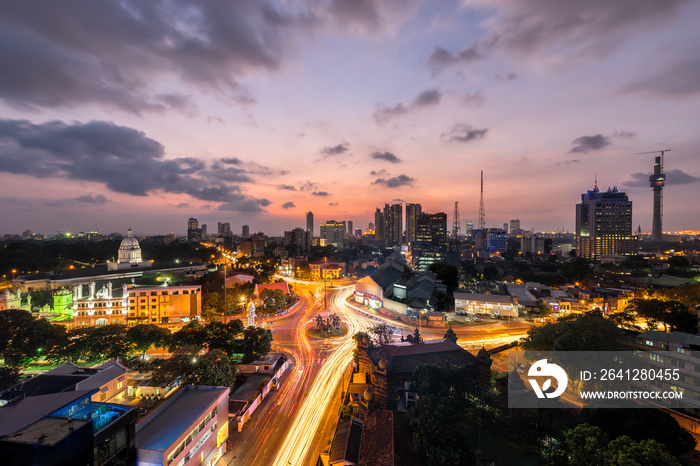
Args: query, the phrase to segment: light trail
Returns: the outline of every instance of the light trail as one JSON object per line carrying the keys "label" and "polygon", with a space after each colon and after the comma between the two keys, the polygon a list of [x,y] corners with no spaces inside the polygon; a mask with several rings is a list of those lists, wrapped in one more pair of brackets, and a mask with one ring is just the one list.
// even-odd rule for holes
{"label": "light trail", "polygon": [[352,337],[357,332],[370,327],[366,321],[352,313],[346,305],[346,301],[355,287],[349,286],[336,291],[331,298],[331,309],[339,315],[348,328],[348,333],[340,339],[339,345],[327,359],[321,368],[308,393],[273,463],[280,466],[297,465],[303,465],[308,454],[315,435],[328,407],[332,402],[335,389],[342,379],[344,372],[352,361],[352,351],[355,345]]}

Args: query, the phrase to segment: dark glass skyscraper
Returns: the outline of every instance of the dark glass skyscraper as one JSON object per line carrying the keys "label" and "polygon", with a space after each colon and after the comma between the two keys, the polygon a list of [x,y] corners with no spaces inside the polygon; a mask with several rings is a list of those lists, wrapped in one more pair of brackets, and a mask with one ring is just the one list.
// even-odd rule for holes
{"label": "dark glass skyscraper", "polygon": [[632,203],[625,192],[621,192],[615,187],[604,192],[599,191],[596,183],[594,189],[582,194],[582,202],[576,205],[576,242],[577,256],[598,261],[602,255],[627,255],[636,253],[637,247],[636,239],[632,235]]}

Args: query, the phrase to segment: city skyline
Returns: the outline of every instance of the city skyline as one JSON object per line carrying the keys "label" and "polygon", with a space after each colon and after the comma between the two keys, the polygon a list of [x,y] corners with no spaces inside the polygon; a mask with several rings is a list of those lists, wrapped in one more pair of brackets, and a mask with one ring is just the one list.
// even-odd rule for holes
{"label": "city skyline", "polygon": [[273,235],[305,225],[305,212],[313,212],[317,224],[333,219],[348,221],[365,230],[383,204],[421,204],[425,212],[447,212],[450,225],[454,202],[459,201],[461,224],[478,223],[479,173],[483,169],[486,225],[495,228],[517,217],[525,229],[573,231],[580,193],[592,188],[596,176],[601,190],[616,186],[634,202],[633,229],[652,230],[653,194],[648,182],[655,156],[635,153],[666,149],[663,230],[698,229],[700,212],[694,202],[700,181],[700,162],[695,149],[700,141],[700,54],[693,45],[700,40],[695,20],[700,14],[697,2],[511,2],[409,2],[405,3],[334,0],[309,2],[157,3],[123,2],[45,4],[41,14],[28,4],[0,5],[0,57],[10,70],[0,76],[0,179],[4,233],[74,231],[126,232],[128,226],[137,234],[185,233],[187,217],[196,217],[201,225],[228,222],[236,233],[244,226]]}

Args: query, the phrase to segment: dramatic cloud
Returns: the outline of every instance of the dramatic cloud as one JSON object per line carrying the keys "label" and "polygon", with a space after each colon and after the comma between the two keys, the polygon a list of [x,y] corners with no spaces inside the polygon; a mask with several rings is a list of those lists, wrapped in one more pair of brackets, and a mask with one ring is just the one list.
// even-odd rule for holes
{"label": "dramatic cloud", "polygon": [[428,59],[428,63],[434,72],[440,71],[441,69],[455,65],[466,64],[485,58],[477,51],[476,45],[469,48],[459,51],[455,54],[453,54],[441,47],[436,47]]}
{"label": "dramatic cloud", "polygon": [[391,106],[381,106],[376,109],[373,114],[373,117],[376,122],[381,124],[386,122],[391,119],[397,116],[403,115],[408,113],[409,109],[402,104],[401,103]]}
{"label": "dramatic cloud", "polygon": [[[681,170],[674,169],[665,172],[667,177],[666,181],[667,185],[679,185],[688,184],[700,181],[700,178],[686,173]],[[629,187],[650,187],[649,182],[649,178],[653,173],[645,173],[637,172],[630,175],[631,179],[623,183],[624,186]]]}
{"label": "dramatic cloud", "polygon": [[376,122],[380,124],[383,124],[395,117],[401,116],[422,108],[434,106],[438,105],[442,97],[442,93],[436,89],[431,89],[420,92],[414,99],[409,107],[401,103],[393,105],[381,105],[377,107],[373,113],[373,117]]}
{"label": "dramatic cloud", "polygon": [[609,138],[602,135],[602,134],[591,136],[583,136],[576,139],[571,143],[575,146],[568,152],[573,153],[586,153],[586,152],[599,150],[610,144]]}
{"label": "dramatic cloud", "polygon": [[[401,159],[394,154],[390,152],[375,152],[371,154],[371,158],[381,160],[387,161],[393,164],[401,163]],[[372,174],[376,174],[373,171]]]}
{"label": "dramatic cloud", "polygon": [[233,165],[240,165],[243,163],[240,158],[235,157],[231,157],[233,158],[221,158],[220,161],[221,163]]}
{"label": "dramatic cloud", "polygon": [[483,24],[487,31],[478,43],[487,49],[501,49],[525,57],[530,56],[545,57],[561,64],[586,60],[600,60],[601,56],[607,55],[635,36],[639,30],[657,28],[675,15],[680,5],[685,4],[687,0],[656,1],[652,0],[596,0],[563,2],[556,0],[476,0],[469,3],[474,7],[495,8],[496,14]]}
{"label": "dramatic cloud", "polygon": [[270,206],[271,202],[267,199],[257,199],[242,195],[237,195],[235,194],[230,197],[228,201],[220,205],[217,210],[222,211],[249,213],[256,213],[265,211],[262,207]]}
{"label": "dramatic cloud", "polygon": [[289,202],[285,202],[282,206],[283,209],[295,208],[296,207],[294,202],[290,201]]}
{"label": "dramatic cloud", "polygon": [[55,107],[91,103],[116,107],[132,112],[177,110],[192,113],[192,105],[189,96],[156,90],[162,82],[179,81],[216,93],[224,102],[243,103],[253,100],[239,82],[240,78],[256,71],[276,71],[281,65],[290,42],[291,31],[311,26],[317,21],[306,11],[298,16],[261,2],[236,1],[226,2],[199,2],[188,0],[143,2],[139,0],[109,1],[97,2],[42,2],[39,15],[35,6],[25,2],[1,2],[0,7],[0,62],[5,64],[0,75],[0,98],[17,107]]}
{"label": "dramatic cloud", "polygon": [[487,129],[476,129],[469,125],[463,124],[456,124],[449,132],[443,133],[442,132],[441,137],[449,141],[460,142],[468,142],[484,138],[488,131]]}
{"label": "dramatic cloud", "polygon": [[441,92],[435,89],[432,89],[421,92],[414,100],[412,106],[413,108],[420,107],[433,106],[439,104],[442,96]]}
{"label": "dramatic cloud", "polygon": [[312,195],[321,197],[325,197],[329,196],[329,193],[325,191],[316,191],[311,193]]}
{"label": "dramatic cloud", "polygon": [[390,174],[384,169],[378,171],[376,170],[372,170],[370,173],[370,175],[375,176],[384,176]]}
{"label": "dramatic cloud", "polygon": [[102,204],[109,202],[109,200],[104,194],[99,194],[95,196],[90,195],[86,195],[80,196],[75,199],[76,201],[85,203]]}
{"label": "dramatic cloud", "polygon": [[347,25],[348,23],[358,25],[371,31],[378,29],[381,25],[381,18],[375,7],[375,2],[372,0],[333,0],[330,4],[328,10],[332,15],[338,18],[338,20]]}
{"label": "dramatic cloud", "polygon": [[680,98],[693,95],[700,94],[700,56],[680,61],[669,65],[665,65],[660,72],[651,72],[650,76],[641,78],[623,87],[623,92],[628,93],[638,93],[661,97]]}
{"label": "dramatic cloud", "polygon": [[395,188],[403,186],[412,186],[415,181],[415,179],[406,175],[402,174],[401,175],[387,179],[381,178],[376,179],[372,184],[384,185],[386,187],[391,188]]}
{"label": "dramatic cloud", "polygon": [[349,150],[349,144],[345,143],[342,143],[335,146],[327,146],[322,148],[320,152],[324,158],[334,156],[341,155]]}
{"label": "dramatic cloud", "polygon": [[283,190],[296,191],[296,187],[289,185],[284,184],[278,186],[278,189]]}
{"label": "dramatic cloud", "polygon": [[38,178],[62,178],[104,183],[111,191],[139,196],[145,196],[157,191],[190,195],[198,200],[225,202],[233,197],[252,202],[261,201],[242,194],[238,186],[229,184],[230,181],[250,181],[240,169],[234,168],[205,170],[205,161],[195,158],[164,159],[164,147],[158,142],[146,136],[143,132],[109,122],[99,121],[67,124],[59,121],[37,124],[24,120],[0,120],[0,171],[31,176]]}

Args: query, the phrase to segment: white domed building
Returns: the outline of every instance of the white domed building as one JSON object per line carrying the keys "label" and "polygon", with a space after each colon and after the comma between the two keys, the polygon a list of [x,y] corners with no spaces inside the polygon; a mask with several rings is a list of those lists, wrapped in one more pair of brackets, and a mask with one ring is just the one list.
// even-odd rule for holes
{"label": "white domed building", "polygon": [[148,261],[142,261],[141,250],[138,240],[133,237],[132,229],[128,228],[127,235],[121,242],[118,253],[118,258],[117,262],[107,261],[108,270],[112,271],[132,268],[151,267],[152,263]]}

